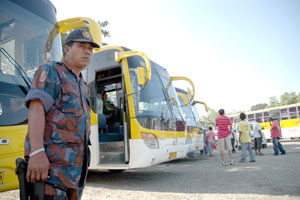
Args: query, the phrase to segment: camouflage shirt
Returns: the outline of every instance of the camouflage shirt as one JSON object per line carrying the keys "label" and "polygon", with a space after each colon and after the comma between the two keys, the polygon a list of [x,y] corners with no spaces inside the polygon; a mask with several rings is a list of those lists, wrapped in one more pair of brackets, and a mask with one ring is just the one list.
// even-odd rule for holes
{"label": "camouflage shirt", "polygon": [[[62,62],[53,62],[47,63],[39,67],[34,76],[32,86],[26,97],[25,102],[28,108],[30,100],[39,99],[43,104],[45,111],[45,120],[44,141],[45,151],[50,163],[49,177],[48,181],[55,184],[60,181],[69,188],[79,189],[79,182],[82,172],[82,168],[85,151],[89,160],[89,153],[88,149],[90,130],[90,109],[89,90],[80,73],[79,80],[72,69],[67,66],[65,61]],[[30,154],[30,143],[27,135],[25,143],[25,156]],[[44,192],[49,195],[55,195],[50,190]]]}

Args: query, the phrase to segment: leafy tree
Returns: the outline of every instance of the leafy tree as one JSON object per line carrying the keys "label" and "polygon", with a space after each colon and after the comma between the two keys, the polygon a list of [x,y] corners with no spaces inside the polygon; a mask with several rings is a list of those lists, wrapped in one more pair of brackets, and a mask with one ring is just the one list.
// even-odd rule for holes
{"label": "leafy tree", "polygon": [[218,112],[213,109],[209,107],[208,108],[208,112],[207,116],[203,116],[202,115],[201,120],[208,121],[213,121],[213,123],[219,114]]}
{"label": "leafy tree", "polygon": [[286,92],[282,95],[281,96],[280,98],[281,102],[280,101],[281,105],[288,105],[292,104],[297,103],[297,96],[295,92],[289,92],[291,93]]}
{"label": "leafy tree", "polygon": [[273,96],[269,98],[269,106],[270,108],[275,107],[280,105],[280,104],[276,96]]}
{"label": "leafy tree", "polygon": [[300,93],[299,91],[297,98],[297,103],[300,103]]}
{"label": "leafy tree", "polygon": [[265,103],[259,103],[261,104],[257,104],[251,107],[251,111],[260,110],[260,109],[264,109],[269,105]]}
{"label": "leafy tree", "polygon": [[102,22],[100,21],[97,22],[100,27],[102,35],[104,38],[107,37],[111,37],[109,31],[108,31],[104,29],[108,26],[109,22],[106,20]]}

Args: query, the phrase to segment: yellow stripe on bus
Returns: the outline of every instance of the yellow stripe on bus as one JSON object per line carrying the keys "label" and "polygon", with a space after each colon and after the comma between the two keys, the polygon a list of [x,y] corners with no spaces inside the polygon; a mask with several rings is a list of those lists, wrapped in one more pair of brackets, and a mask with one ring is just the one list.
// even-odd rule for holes
{"label": "yellow stripe on bus", "polygon": [[[280,121],[280,124],[281,128],[287,128],[300,127],[300,119],[291,119],[287,120],[284,120]],[[268,122],[263,122],[265,123],[260,123],[261,127],[265,129],[266,130],[268,130],[272,127],[270,127],[270,123]]]}
{"label": "yellow stripe on bus", "polygon": [[98,125],[98,121],[97,118],[98,120],[96,113],[95,115],[95,111],[94,113],[92,109],[91,112],[91,125]]}
{"label": "yellow stripe on bus", "polygon": [[281,128],[287,128],[300,127],[300,119],[292,119],[288,120],[282,120],[280,124],[281,124]]}
{"label": "yellow stripe on bus", "polygon": [[186,137],[186,133],[185,131],[179,132],[172,131],[168,131],[154,130],[145,128],[140,125],[136,118],[132,118],[134,119],[131,119],[131,125],[130,123],[131,129],[131,139],[142,139],[141,134],[143,132],[150,133],[156,136],[156,138],[182,138]]}

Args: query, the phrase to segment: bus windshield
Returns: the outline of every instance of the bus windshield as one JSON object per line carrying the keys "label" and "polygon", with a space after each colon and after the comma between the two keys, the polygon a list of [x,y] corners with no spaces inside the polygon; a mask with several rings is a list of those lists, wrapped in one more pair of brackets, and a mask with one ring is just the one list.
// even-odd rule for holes
{"label": "bus windshield", "polygon": [[[29,89],[29,85],[30,83],[21,68],[18,69],[19,66],[16,65],[5,50],[1,48],[0,52],[1,58],[1,66],[6,66],[0,69],[0,126],[4,126],[24,124],[27,122],[27,110],[24,104],[24,100],[27,93]],[[3,63],[2,61],[7,61]]]}
{"label": "bus windshield", "polygon": [[[22,67],[29,77],[33,77],[35,71],[39,65],[43,64],[45,60],[44,55],[45,44],[52,29],[56,23],[55,13],[55,9],[50,1],[40,1],[34,0],[29,2],[28,0],[17,1],[1,0],[0,5],[0,44],[2,48],[6,50],[17,63]],[[59,34],[57,35],[52,44],[49,56],[51,56],[51,60],[60,61],[62,56],[61,42]],[[0,56],[1,64],[0,69],[3,71],[8,71],[9,61],[2,55]]]}
{"label": "bus windshield", "polygon": [[[145,65],[143,59],[135,56],[135,57],[128,58],[128,63],[130,71],[130,75],[133,92],[138,92],[133,94],[134,96],[134,103],[136,116],[142,126],[149,128],[163,130],[167,129],[170,130],[174,130],[182,129],[178,127],[178,122],[183,122],[181,110],[178,108],[179,102],[174,88],[172,84],[166,91],[166,86],[170,80],[170,78],[166,70],[161,67],[157,64],[151,61],[152,74],[151,75],[151,80],[148,81],[145,87],[141,90],[143,86],[138,84],[137,75],[137,67]],[[153,125],[153,119],[157,119],[156,126]],[[169,127],[165,126],[162,126],[162,122],[166,122]]]}
{"label": "bus windshield", "polygon": [[188,127],[189,126],[195,127],[197,126],[195,118],[193,112],[192,107],[188,105],[189,106],[185,106],[185,104],[183,98],[179,97],[179,100],[182,107],[181,107],[183,112],[184,118]]}
{"label": "bus windshield", "polygon": [[196,123],[199,128],[201,126],[200,117],[197,110],[196,104],[193,104],[195,105],[191,105],[193,106],[191,107],[193,111]]}

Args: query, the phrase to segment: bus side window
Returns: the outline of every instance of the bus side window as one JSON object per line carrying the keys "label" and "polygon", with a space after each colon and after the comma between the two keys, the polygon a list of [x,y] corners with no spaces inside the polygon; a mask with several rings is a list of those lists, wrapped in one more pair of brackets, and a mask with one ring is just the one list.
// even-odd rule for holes
{"label": "bus side window", "polygon": [[296,119],[297,118],[297,114],[296,107],[293,107],[289,108],[289,115],[290,119]]}

